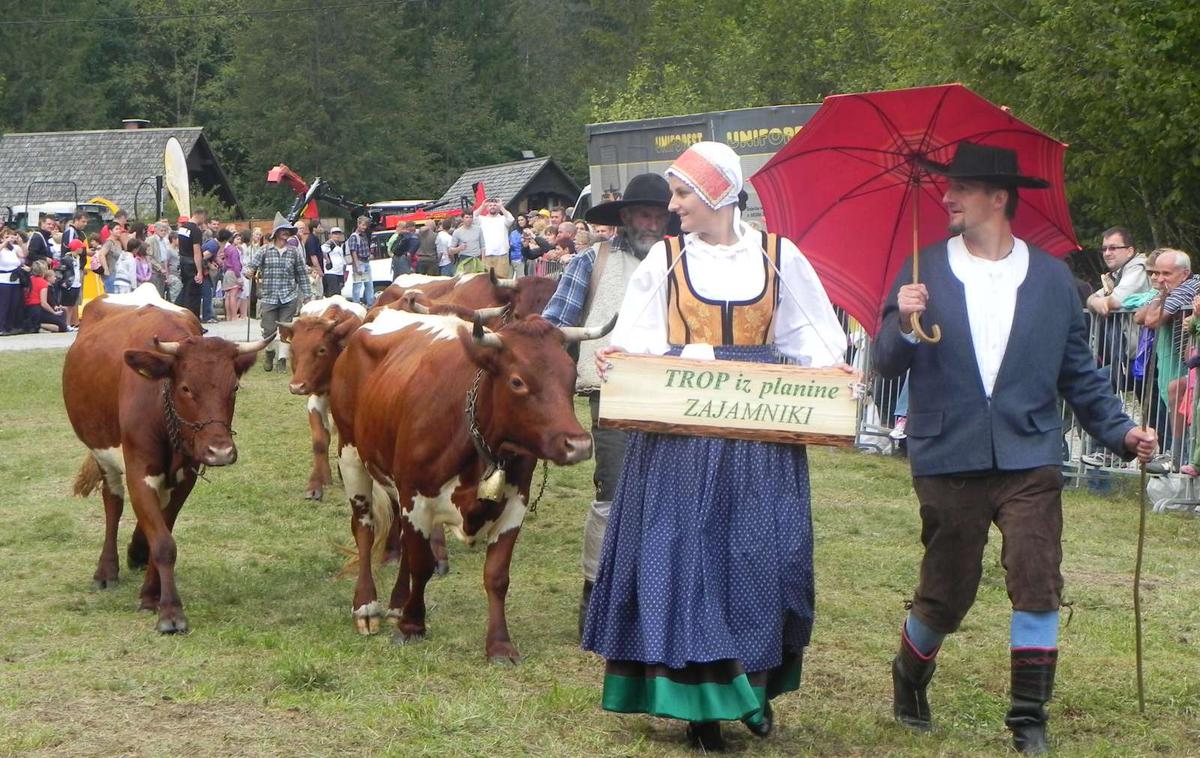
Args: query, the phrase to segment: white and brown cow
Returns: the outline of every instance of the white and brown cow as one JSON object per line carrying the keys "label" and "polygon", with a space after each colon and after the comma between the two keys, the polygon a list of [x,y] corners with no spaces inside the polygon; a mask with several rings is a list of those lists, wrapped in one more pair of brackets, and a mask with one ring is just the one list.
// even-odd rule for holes
{"label": "white and brown cow", "polygon": [[303,306],[296,320],[278,325],[280,341],[291,345],[292,373],[289,390],[293,394],[307,397],[307,411],[312,443],[313,461],[304,496],[312,500],[322,500],[324,487],[333,483],[328,455],[331,433],[331,422],[329,412],[329,389],[335,361],[341,353],[350,335],[362,325],[367,313],[366,308],[339,295],[313,301]]}
{"label": "white and brown cow", "polygon": [[254,363],[255,356],[270,340],[244,344],[203,337],[200,322],[191,312],[162,300],[148,283],[129,294],[106,296],[87,305],[79,334],[67,354],[62,375],[67,414],[76,434],[90,451],[75,483],[76,494],[86,495],[101,484],[106,518],[104,544],[94,577],[95,587],[106,588],[116,584],[119,572],[115,540],[127,492],[139,524],[130,548],[131,562],[144,552],[149,561],[141,592],[141,607],[158,612],[157,630],[163,633],[184,632],[188,627],[175,582],[176,545],[171,531],[201,467],[230,465],[237,460],[231,425],[239,379]]}
{"label": "white and brown cow", "polygon": [[422,638],[425,631],[424,589],[435,568],[428,537],[441,524],[469,545],[487,544],[484,582],[489,601],[486,652],[491,660],[515,662],[520,657],[508,634],[504,608],[512,553],[525,513],[533,470],[539,457],[563,465],[584,461],[591,456],[591,438],[576,419],[573,404],[575,366],[563,347],[565,342],[599,336],[603,330],[557,329],[537,315],[508,324],[496,333],[485,331],[477,320],[474,333],[460,318],[387,310],[354,334],[334,370],[330,405],[339,433],[339,466],[352,510],[351,526],[360,558],[351,612],[359,633],[377,633],[384,611],[379,607],[371,566],[371,550],[396,513],[402,514],[404,546],[400,572],[385,615],[397,620],[397,641]]}

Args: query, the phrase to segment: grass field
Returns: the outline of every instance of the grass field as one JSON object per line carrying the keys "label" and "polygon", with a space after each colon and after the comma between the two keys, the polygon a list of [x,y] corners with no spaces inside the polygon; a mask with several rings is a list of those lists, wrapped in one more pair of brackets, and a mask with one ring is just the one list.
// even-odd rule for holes
{"label": "grass field", "polygon": [[[488,665],[482,653],[486,603],[481,581],[482,552],[451,545],[452,574],[431,584],[428,640],[395,647],[387,636],[355,636],[349,612],[351,583],[334,577],[342,560],[335,545],[348,539],[348,510],[337,485],[322,504],[301,500],[310,454],[302,400],[287,395],[283,378],[254,369],[244,382],[235,422],[241,461],[200,481],[177,524],[179,585],[193,632],[164,638],[153,632],[153,615],[135,612],[140,575],[124,568],[118,588],[100,593],[89,588],[102,537],[102,503],[69,497],[69,487],[84,452],[67,423],[60,396],[61,352],[0,353],[0,755],[315,755],[460,756],[685,755],[680,724],[604,713],[598,708],[601,663],[576,647],[581,525],[590,496],[590,464],[551,471],[549,490],[517,543],[508,608],[510,630],[526,660],[517,668]],[[737,726],[726,729],[736,752],[762,756],[1001,755],[1011,752],[1001,718],[1007,705],[1007,605],[997,539],[989,546],[979,600],[960,633],[947,641],[930,694],[938,727],[930,737],[910,736],[891,722],[889,664],[919,556],[917,508],[903,461],[822,449],[812,451],[818,612],[801,691],[777,700],[778,732],[762,743]],[[1138,511],[1133,493],[1104,499],[1072,491],[1066,501],[1065,574],[1074,618],[1061,634],[1062,661],[1050,728],[1060,756],[1200,755],[1200,521],[1170,516],[1150,516],[1143,598],[1146,632],[1148,717],[1137,716],[1130,589]],[[121,554],[134,521],[127,506],[121,541]],[[384,568],[384,597],[395,574]]]}

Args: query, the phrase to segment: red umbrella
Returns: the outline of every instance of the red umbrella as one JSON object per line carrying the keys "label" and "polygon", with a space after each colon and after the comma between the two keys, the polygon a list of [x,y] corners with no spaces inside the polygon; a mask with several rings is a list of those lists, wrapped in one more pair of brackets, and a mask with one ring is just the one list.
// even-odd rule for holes
{"label": "red umbrella", "polygon": [[1049,190],[1022,190],[1013,226],[1015,235],[1059,257],[1079,249],[1073,230],[1063,188],[1063,161],[1066,145],[1023,122],[959,84],[828,97],[807,125],[752,178],[771,229],[794,240],[816,269],[831,298],[874,335],[878,328],[882,305],[902,264],[912,254],[916,281],[916,250],[946,237],[947,215],[941,203],[946,181],[917,165],[917,157],[948,164],[960,140],[1016,150],[1021,173],[1050,181]]}

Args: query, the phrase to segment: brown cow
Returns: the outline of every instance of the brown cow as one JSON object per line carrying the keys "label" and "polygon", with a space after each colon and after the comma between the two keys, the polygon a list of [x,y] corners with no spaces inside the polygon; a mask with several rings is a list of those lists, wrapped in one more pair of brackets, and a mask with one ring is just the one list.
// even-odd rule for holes
{"label": "brown cow", "polygon": [[538,457],[563,465],[585,460],[591,456],[591,439],[576,420],[573,404],[575,369],[563,342],[599,336],[603,330],[557,329],[536,315],[507,325],[497,333],[485,332],[477,321],[474,335],[454,316],[417,315],[388,309],[354,335],[335,369],[330,404],[339,433],[339,466],[352,510],[351,526],[360,557],[351,611],[360,634],[377,633],[381,616],[370,563],[377,536],[386,533],[396,512],[403,515],[404,556],[386,616],[397,619],[397,641],[423,638],[425,630],[424,589],[435,567],[428,540],[435,525],[444,524],[465,543],[487,543],[484,584],[490,601],[485,652],[491,660],[516,662],[520,657],[508,634],[504,608],[512,552],[527,506],[530,482]]}
{"label": "brown cow", "polygon": [[[514,279],[497,279],[494,272],[469,274],[448,279],[440,277],[424,277],[420,275],[402,275],[380,295],[366,320],[371,321],[384,308],[411,310],[410,304],[415,301],[427,306],[439,304],[460,306],[473,311],[499,306],[511,306],[504,319],[485,321],[485,325],[498,328],[508,321],[518,321],[529,315],[540,315],[555,292],[559,280],[547,277],[530,276]],[[418,292],[416,297],[404,297]]]}
{"label": "brown cow", "polygon": [[308,397],[307,410],[312,443],[313,461],[304,497],[313,500],[322,500],[324,486],[333,483],[328,455],[331,429],[328,394],[334,363],[344,348],[349,336],[361,326],[366,316],[366,307],[336,295],[306,304],[295,321],[278,324],[280,341],[291,344],[292,362],[292,380],[289,384],[290,393]]}
{"label": "brown cow", "polygon": [[[86,495],[101,483],[106,519],[105,538],[94,579],[97,588],[109,588],[118,582],[117,531],[127,489],[136,514],[138,529],[148,547],[149,563],[140,593],[142,609],[158,610],[157,630],[162,633],[185,632],[188,627],[174,581],[176,547],[172,534],[174,523],[202,467],[230,465],[238,459],[230,428],[239,379],[270,340],[244,344],[203,337],[199,321],[191,312],[162,300],[148,283],[129,294],[111,295],[92,302],[86,310],[79,335],[67,353],[62,377],[67,413],[77,436],[90,450],[74,486],[77,494]],[[137,533],[130,549],[132,558],[139,540]]]}

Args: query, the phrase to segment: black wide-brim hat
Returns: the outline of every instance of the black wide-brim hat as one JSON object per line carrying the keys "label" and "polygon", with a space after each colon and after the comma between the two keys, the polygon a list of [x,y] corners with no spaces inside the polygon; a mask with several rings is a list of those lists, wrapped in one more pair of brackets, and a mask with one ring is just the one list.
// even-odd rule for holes
{"label": "black wide-brim hat", "polygon": [[976,144],[964,141],[959,143],[950,164],[942,164],[923,158],[917,158],[918,164],[930,172],[951,178],[983,181],[994,185],[1035,189],[1049,188],[1049,182],[1039,178],[1019,174],[1016,151],[1010,149]]}
{"label": "black wide-brim hat", "polygon": [[623,226],[619,213],[622,208],[639,205],[667,208],[670,200],[670,188],[665,178],[658,174],[644,173],[631,178],[621,199],[602,203],[591,208],[585,213],[584,218],[588,223],[612,226]]}

